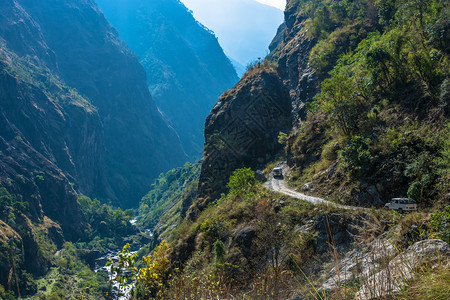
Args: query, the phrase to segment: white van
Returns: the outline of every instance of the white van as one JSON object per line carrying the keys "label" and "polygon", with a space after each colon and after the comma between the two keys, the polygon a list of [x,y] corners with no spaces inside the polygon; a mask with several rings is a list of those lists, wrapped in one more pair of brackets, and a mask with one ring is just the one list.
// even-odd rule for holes
{"label": "white van", "polygon": [[407,198],[393,198],[390,202],[385,204],[385,207],[390,208],[388,209],[396,210],[400,213],[414,211],[418,210],[417,209],[417,205],[415,201],[411,199]]}
{"label": "white van", "polygon": [[276,178],[282,178],[283,176],[282,168],[278,167],[277,167],[273,169],[273,177]]}

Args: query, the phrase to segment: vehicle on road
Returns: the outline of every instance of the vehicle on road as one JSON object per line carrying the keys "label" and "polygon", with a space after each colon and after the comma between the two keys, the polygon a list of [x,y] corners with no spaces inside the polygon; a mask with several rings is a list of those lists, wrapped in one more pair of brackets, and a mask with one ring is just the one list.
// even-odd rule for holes
{"label": "vehicle on road", "polygon": [[282,168],[278,167],[277,167],[273,169],[273,177],[276,178],[282,178],[283,176]]}
{"label": "vehicle on road", "polygon": [[385,208],[386,207],[390,209],[398,211],[399,213],[415,211],[417,210],[417,205],[415,201],[411,199],[407,198],[393,198],[390,202],[385,204]]}

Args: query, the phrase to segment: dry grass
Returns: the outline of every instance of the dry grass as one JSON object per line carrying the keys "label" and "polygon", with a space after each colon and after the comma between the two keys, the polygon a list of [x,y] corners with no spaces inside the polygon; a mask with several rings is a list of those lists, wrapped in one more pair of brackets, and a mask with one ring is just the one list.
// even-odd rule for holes
{"label": "dry grass", "polygon": [[399,299],[406,300],[412,299],[423,300],[445,300],[450,299],[450,266],[448,262],[434,269],[431,269],[417,277],[416,279],[409,282],[408,286],[404,292],[399,296]]}

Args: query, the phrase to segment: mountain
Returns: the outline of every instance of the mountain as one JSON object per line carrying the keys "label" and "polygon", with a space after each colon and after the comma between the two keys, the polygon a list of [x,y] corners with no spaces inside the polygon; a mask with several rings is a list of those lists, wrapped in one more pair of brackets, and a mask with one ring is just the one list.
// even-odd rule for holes
{"label": "mountain", "polygon": [[147,73],[148,85],[158,107],[179,135],[185,150],[189,155],[191,159],[197,159],[201,157],[204,140],[203,135],[204,120],[219,96],[226,90],[232,87],[238,79],[232,65],[223,52],[215,36],[207,29],[195,20],[191,14],[183,4],[176,0],[145,1],[135,0],[99,0],[98,3],[108,19],[118,30],[121,37],[138,56]]}
{"label": "mountain", "polygon": [[[88,141],[101,156],[97,156],[94,164],[88,161],[93,158],[89,151],[81,152],[79,158],[71,154],[72,161],[98,176],[94,181],[82,173],[73,175],[82,192],[92,196],[97,196],[115,201],[120,200],[122,204],[131,203],[142,196],[153,178],[162,171],[184,162],[186,158],[176,134],[162,117],[149,93],[146,83],[145,71],[131,52],[119,39],[116,32],[105,19],[95,4],[91,2],[57,2],[49,0],[38,4],[13,0],[11,7],[3,7],[4,15],[1,36],[5,48],[49,73],[72,89],[76,89],[94,107],[102,123],[97,125],[101,137],[93,135]],[[93,129],[85,128],[85,134],[89,134]],[[59,164],[63,170],[69,170],[65,165]],[[103,180],[106,176],[108,183]]]}
{"label": "mountain", "polygon": [[93,1],[45,1],[5,0],[0,8],[0,226],[1,245],[0,250],[0,281],[5,288],[11,280],[11,254],[16,256],[17,278],[23,291],[32,287],[27,286],[29,276],[45,273],[52,264],[53,254],[67,240],[77,240],[87,238],[90,225],[77,200],[79,193],[111,201],[117,205],[130,206],[143,196],[157,174],[185,162],[187,158],[177,135],[158,110],[148,90],[145,72],[137,59],[119,38],[116,30],[109,24]]}
{"label": "mountain", "polygon": [[250,63],[260,58],[264,58],[269,52],[268,47],[276,32],[278,27],[283,21],[283,12],[275,7],[262,4],[254,0],[183,0],[186,6],[193,11],[194,17],[214,32],[218,38],[221,45],[227,55],[238,62],[245,67]]}
{"label": "mountain", "polygon": [[[319,298],[404,299],[449,298],[450,218],[450,96],[449,6],[441,1],[323,1],[291,0],[286,4],[285,18],[270,46],[271,52],[264,60],[253,64],[235,86],[221,96],[207,118],[205,126],[205,148],[196,197],[184,220],[177,226],[171,213],[159,219],[169,244],[163,241],[153,254],[155,265],[165,263],[166,269],[153,269],[154,276],[161,276],[159,283],[137,292],[158,294],[162,299],[194,294],[200,298],[300,299]],[[387,208],[387,202],[401,205],[395,211]],[[283,176],[274,176],[274,167],[282,168]],[[157,201],[155,196],[165,192],[158,189],[151,200]],[[181,197],[174,208],[185,203]]]}

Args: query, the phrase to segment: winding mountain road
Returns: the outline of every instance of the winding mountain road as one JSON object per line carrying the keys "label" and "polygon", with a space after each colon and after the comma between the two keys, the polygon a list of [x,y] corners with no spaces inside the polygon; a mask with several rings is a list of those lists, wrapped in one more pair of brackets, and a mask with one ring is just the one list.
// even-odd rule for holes
{"label": "winding mountain road", "polygon": [[354,210],[359,208],[345,205],[338,204],[318,197],[309,196],[291,189],[288,186],[285,180],[284,181],[285,175],[289,173],[289,167],[284,163],[277,166],[282,168],[284,177],[280,178],[274,178],[272,173],[270,174],[269,179],[264,185],[267,188],[272,191],[278,192],[295,198],[315,204],[325,204],[340,208],[346,209],[350,209]]}

